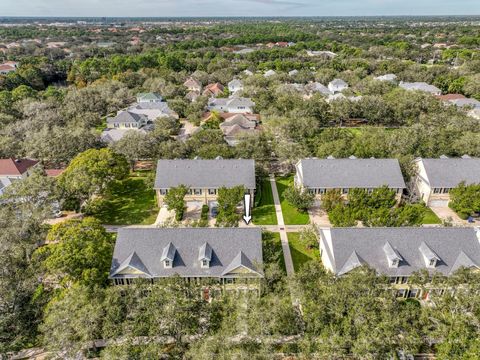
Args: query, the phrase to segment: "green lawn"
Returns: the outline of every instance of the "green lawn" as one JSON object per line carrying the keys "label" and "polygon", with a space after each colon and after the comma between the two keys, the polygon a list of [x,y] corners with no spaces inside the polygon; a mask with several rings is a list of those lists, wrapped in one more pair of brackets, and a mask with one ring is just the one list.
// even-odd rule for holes
{"label": "green lawn", "polygon": [[149,187],[145,184],[145,177],[130,177],[125,180],[112,184],[107,194],[103,199],[102,203],[99,210],[94,216],[100,220],[104,224],[115,225],[154,224],[158,211],[154,190]]}
{"label": "green lawn", "polygon": [[300,238],[300,233],[288,233],[288,238],[290,250],[295,271],[298,271],[303,265],[309,261],[313,260],[320,261],[320,255],[319,248],[317,247],[310,249]]}
{"label": "green lawn", "polygon": [[423,209],[424,213],[422,221],[422,224],[442,224],[442,222],[432,210],[424,205],[420,204],[415,204],[415,206],[420,208]]}
{"label": "green lawn", "polygon": [[277,221],[274,204],[272,191],[269,179],[264,179],[261,183],[260,195],[261,197],[259,205],[255,207],[252,212],[252,220],[254,224],[259,225],[276,225]]}
{"label": "green lawn", "polygon": [[94,127],[95,132],[98,134],[100,134],[107,128],[106,117],[104,117],[103,119],[102,117],[102,122]]}
{"label": "green lawn", "polygon": [[438,217],[430,208],[426,207],[423,219],[423,224],[441,224],[442,222]]}
{"label": "green lawn", "polygon": [[286,201],[283,196],[283,192],[293,183],[293,176],[277,178],[276,182],[281,204],[284,221],[286,225],[304,225],[309,223],[309,217],[308,213],[302,213],[300,212]]}
{"label": "green lawn", "polygon": [[262,232],[262,238],[263,258],[265,265],[276,262],[284,272],[286,276],[286,270],[283,252],[280,238],[280,234],[276,232]]}

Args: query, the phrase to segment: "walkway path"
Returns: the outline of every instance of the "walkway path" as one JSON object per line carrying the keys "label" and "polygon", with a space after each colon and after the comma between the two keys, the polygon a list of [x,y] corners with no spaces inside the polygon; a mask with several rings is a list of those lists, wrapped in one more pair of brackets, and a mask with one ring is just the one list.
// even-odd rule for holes
{"label": "walkway path", "polygon": [[475,226],[475,224],[469,224],[467,221],[463,220],[459,217],[457,213],[447,206],[430,206],[430,209],[443,221],[447,221],[451,222],[453,226]]}
{"label": "walkway path", "polygon": [[278,225],[278,230],[280,234],[281,243],[284,256],[287,275],[290,276],[294,274],[294,269],[288,241],[287,233],[285,227],[281,205],[276,184],[274,176],[270,174],[270,181],[273,197],[275,209]]}

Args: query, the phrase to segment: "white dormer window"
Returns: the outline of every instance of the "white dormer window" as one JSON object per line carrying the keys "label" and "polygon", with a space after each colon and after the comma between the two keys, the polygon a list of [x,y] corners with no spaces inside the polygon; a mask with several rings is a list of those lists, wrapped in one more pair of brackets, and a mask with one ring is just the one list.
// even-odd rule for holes
{"label": "white dormer window", "polygon": [[384,246],[383,249],[387,258],[389,268],[398,268],[400,263],[403,259],[399,252],[387,241]]}
{"label": "white dormer window", "polygon": [[172,262],[170,260],[166,259],[165,261],[164,259],[164,267],[167,268],[172,268]]}
{"label": "white dormer window", "polygon": [[207,259],[203,259],[201,262],[201,267],[204,268],[209,268],[209,261]]}
{"label": "white dormer window", "polygon": [[439,256],[431,249],[428,246],[425,242],[422,242],[422,243],[419,248],[419,249],[422,254],[427,268],[435,268],[437,263],[437,261],[441,260]]}

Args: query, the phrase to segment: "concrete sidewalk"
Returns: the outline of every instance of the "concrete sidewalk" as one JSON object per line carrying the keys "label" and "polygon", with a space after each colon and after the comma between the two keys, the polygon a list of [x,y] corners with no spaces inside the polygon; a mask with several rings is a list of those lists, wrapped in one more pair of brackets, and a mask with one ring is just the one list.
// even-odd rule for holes
{"label": "concrete sidewalk", "polygon": [[287,275],[290,276],[294,274],[294,269],[289,246],[287,234],[285,227],[280,201],[276,184],[274,176],[270,174],[270,181],[273,197],[275,209],[278,225],[278,230],[280,234],[281,243],[284,256]]}

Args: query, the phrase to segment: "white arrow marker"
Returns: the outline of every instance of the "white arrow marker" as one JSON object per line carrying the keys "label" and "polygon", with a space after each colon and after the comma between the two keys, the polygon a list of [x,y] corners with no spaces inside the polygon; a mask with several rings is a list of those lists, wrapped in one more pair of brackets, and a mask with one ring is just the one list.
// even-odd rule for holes
{"label": "white arrow marker", "polygon": [[247,193],[244,196],[244,205],[245,215],[243,215],[243,219],[246,224],[248,225],[251,220],[250,209],[250,205],[251,195]]}

